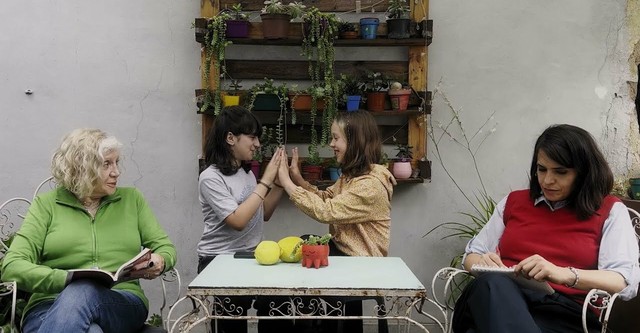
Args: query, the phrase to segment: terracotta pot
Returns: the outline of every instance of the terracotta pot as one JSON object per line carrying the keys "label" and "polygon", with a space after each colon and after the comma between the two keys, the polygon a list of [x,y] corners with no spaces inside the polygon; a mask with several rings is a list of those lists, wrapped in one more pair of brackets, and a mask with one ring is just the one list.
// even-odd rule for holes
{"label": "terracotta pot", "polygon": [[358,32],[356,31],[343,31],[345,32],[341,32],[339,36],[342,39],[357,39],[358,37]]}
{"label": "terracotta pot", "polygon": [[302,245],[301,249],[302,253],[302,266],[307,268],[311,268],[312,266],[316,269],[321,267],[328,266],[329,262],[328,260],[329,250],[329,245]]}
{"label": "terracotta pot", "polygon": [[291,16],[287,14],[261,14],[263,38],[268,39],[287,39],[288,37]]}
{"label": "terracotta pot", "polygon": [[390,98],[391,106],[392,110],[403,111],[407,110],[410,94],[411,96],[411,89],[398,89],[396,90],[389,90],[388,93]]}
{"label": "terracotta pot", "polygon": [[302,168],[301,173],[304,179],[311,182],[312,181],[322,180],[323,167],[322,166],[310,165],[303,165]]}
{"label": "terracotta pot", "polygon": [[385,92],[370,92],[368,93],[367,94],[367,110],[372,111],[384,111],[385,100],[386,98],[387,93]]}
{"label": "terracotta pot", "polygon": [[393,169],[392,173],[396,179],[406,179],[410,178],[412,171],[411,162],[409,161],[394,161],[393,165]]}
{"label": "terracotta pot", "polygon": [[[297,111],[310,111],[312,107],[312,96],[308,94],[289,94],[289,99],[291,103],[291,108]],[[326,106],[325,98],[318,98],[316,101],[316,106],[317,110],[324,110]]]}

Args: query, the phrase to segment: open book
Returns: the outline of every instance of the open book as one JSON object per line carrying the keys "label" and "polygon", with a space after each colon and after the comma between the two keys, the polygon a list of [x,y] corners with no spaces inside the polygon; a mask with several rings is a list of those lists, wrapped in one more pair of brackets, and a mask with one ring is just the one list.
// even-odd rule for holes
{"label": "open book", "polygon": [[136,265],[143,262],[151,259],[151,250],[145,247],[141,252],[128,261],[121,265],[115,273],[110,272],[96,268],[84,269],[75,269],[69,270],[71,275],[68,280],[69,282],[81,279],[94,279],[108,287],[111,287],[119,283],[135,279],[137,279],[130,276],[130,273]]}
{"label": "open book", "polygon": [[543,292],[550,295],[554,293],[554,289],[545,281],[539,281],[532,279],[528,279],[520,275],[515,275],[513,267],[492,267],[480,265],[473,265],[471,268],[471,274],[478,275],[487,272],[501,273],[508,274],[508,276],[515,280],[515,282],[523,288],[539,291]]}

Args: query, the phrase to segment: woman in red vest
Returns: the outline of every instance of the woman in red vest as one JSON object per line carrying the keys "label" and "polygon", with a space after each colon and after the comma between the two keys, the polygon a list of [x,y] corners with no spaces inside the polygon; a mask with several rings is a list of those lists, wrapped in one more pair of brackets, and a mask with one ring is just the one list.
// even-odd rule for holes
{"label": "woman in red vest", "polygon": [[[480,275],[467,286],[456,304],[452,330],[457,333],[546,332],[582,332],[581,315],[581,304],[589,289],[596,288],[619,294],[622,299],[632,299],[637,293],[640,271],[638,264],[638,245],[626,207],[615,197],[609,194],[613,185],[613,174],[592,136],[583,129],[569,125],[555,125],[546,129],[536,141],[530,171],[530,185],[528,190],[514,191],[498,203],[492,216],[480,233],[467,244],[463,261],[464,268],[470,272],[473,265],[496,267],[513,267],[516,277],[547,282],[553,288],[552,292],[529,289],[512,279],[513,274],[488,273]],[[589,312],[588,324],[590,331],[600,332],[600,325],[595,315]]]}

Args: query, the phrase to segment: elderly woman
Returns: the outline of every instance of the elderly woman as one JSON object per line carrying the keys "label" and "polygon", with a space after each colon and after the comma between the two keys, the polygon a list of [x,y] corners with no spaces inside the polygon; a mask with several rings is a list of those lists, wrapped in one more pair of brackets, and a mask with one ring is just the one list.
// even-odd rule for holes
{"label": "elderly woman", "polygon": [[58,188],[35,198],[3,262],[2,280],[15,280],[20,289],[32,293],[25,310],[22,332],[134,332],[142,327],[148,315],[148,301],[136,279],[117,284],[111,288],[91,279],[70,280],[69,270],[95,267],[112,272],[140,252],[143,246],[152,250],[151,257],[135,266],[130,277],[153,279],[174,266],[176,261],[176,250],[139,191],[133,188],[117,187],[121,143],[101,130],[93,129],[78,129],[68,134],[54,154],[51,169]]}

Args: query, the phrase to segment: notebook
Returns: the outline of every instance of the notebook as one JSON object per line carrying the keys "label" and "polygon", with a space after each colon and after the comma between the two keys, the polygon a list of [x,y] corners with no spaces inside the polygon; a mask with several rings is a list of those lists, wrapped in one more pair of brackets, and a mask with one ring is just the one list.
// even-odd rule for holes
{"label": "notebook", "polygon": [[543,292],[550,295],[554,293],[554,289],[545,281],[539,281],[532,279],[528,279],[520,275],[515,275],[513,267],[494,267],[479,265],[476,264],[471,267],[471,274],[477,275],[488,272],[498,273],[502,273],[506,274],[510,277],[515,280],[515,282],[523,288],[539,291]]}

